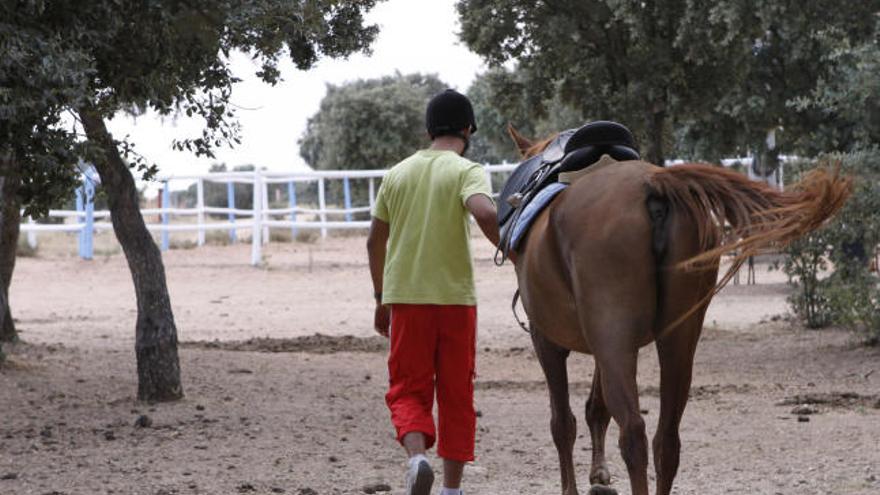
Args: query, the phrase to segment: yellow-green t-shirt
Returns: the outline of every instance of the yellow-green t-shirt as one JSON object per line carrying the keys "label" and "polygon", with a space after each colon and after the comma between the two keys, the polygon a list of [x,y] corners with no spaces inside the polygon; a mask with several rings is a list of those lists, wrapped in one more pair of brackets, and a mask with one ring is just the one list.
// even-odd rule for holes
{"label": "yellow-green t-shirt", "polygon": [[376,199],[373,216],[390,224],[390,232],[384,269],[383,288],[383,303],[469,305],[476,305],[472,260],[469,242],[469,215],[464,203],[474,194],[483,194],[491,199],[491,192],[485,171],[481,166],[462,157],[451,151],[421,150],[393,167],[384,178]]}

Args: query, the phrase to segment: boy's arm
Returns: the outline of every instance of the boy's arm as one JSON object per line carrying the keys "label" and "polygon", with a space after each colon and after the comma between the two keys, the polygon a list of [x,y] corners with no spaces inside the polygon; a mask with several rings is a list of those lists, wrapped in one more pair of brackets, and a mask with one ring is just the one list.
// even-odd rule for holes
{"label": "boy's arm", "polygon": [[497,221],[497,215],[496,208],[493,201],[483,193],[472,194],[466,201],[465,205],[475,219],[481,230],[493,245],[497,247],[500,241],[500,236]]}
{"label": "boy's arm", "polygon": [[379,334],[387,337],[390,324],[388,308],[382,305],[383,274],[390,228],[388,223],[373,216],[367,240],[367,249],[376,305],[374,317],[374,328]]}

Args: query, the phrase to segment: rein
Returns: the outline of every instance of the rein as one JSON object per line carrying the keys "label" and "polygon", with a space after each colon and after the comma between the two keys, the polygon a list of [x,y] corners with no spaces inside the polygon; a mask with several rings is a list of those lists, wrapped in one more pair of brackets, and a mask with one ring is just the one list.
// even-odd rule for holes
{"label": "rein", "polygon": [[511,305],[512,312],[515,319],[521,328],[527,333],[531,334],[531,330],[528,325],[519,318],[516,308],[516,304],[520,297],[520,292],[519,287],[514,293]]}

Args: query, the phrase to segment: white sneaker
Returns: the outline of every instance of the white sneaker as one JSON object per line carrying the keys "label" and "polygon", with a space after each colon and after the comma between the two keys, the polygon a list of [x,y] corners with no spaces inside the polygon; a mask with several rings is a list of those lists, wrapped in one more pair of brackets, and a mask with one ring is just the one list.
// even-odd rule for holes
{"label": "white sneaker", "polygon": [[406,474],[406,495],[430,495],[431,488],[434,480],[434,475],[430,465],[427,460],[423,459],[410,464]]}

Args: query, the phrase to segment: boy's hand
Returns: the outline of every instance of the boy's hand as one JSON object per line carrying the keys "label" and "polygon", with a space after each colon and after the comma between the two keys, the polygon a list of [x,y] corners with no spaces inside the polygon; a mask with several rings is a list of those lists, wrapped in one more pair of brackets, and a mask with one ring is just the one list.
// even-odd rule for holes
{"label": "boy's hand", "polygon": [[388,338],[388,334],[390,325],[390,313],[388,307],[381,304],[381,302],[377,302],[374,317],[374,327],[377,333],[387,338]]}

